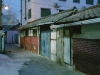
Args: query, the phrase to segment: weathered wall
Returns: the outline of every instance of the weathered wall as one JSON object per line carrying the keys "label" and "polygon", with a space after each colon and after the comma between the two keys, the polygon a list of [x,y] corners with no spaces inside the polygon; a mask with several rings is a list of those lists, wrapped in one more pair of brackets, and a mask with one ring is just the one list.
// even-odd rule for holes
{"label": "weathered wall", "polygon": [[31,51],[34,53],[38,54],[38,45],[39,45],[38,41],[38,37],[32,37],[32,35],[30,40],[32,41],[30,41],[31,45],[30,43],[31,47]]}
{"label": "weathered wall", "polygon": [[57,58],[56,59],[57,63],[61,64],[62,66],[63,62],[63,29],[61,28],[62,29],[58,29],[57,32],[57,50],[56,48],[57,52]]}
{"label": "weathered wall", "polygon": [[30,51],[31,47],[30,41],[30,37],[28,36],[26,37],[25,38],[25,49]]}
{"label": "weathered wall", "polygon": [[100,26],[99,24],[96,24],[92,25],[82,25],[81,32],[81,34],[74,34],[73,39],[73,52],[74,50],[73,59],[75,60],[73,60],[75,67],[75,69],[90,75],[98,75],[100,74],[99,69],[100,71],[100,63],[99,65],[100,59],[99,60],[100,56],[100,50],[99,52],[100,48]]}
{"label": "weathered wall", "polygon": [[56,30],[52,30],[51,33],[51,59],[52,61],[56,61],[56,46],[57,48],[56,43],[56,38],[57,38],[56,34]]}
{"label": "weathered wall", "polygon": [[89,25],[82,25],[81,30],[81,34],[74,34],[73,38],[80,38],[93,39],[100,39],[100,25],[98,24],[91,25],[93,24]]}

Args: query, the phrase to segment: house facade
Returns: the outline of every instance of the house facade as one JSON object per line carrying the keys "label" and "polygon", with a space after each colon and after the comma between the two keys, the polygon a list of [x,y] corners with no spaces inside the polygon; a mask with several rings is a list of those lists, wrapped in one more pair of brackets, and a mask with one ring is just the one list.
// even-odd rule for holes
{"label": "house facade", "polygon": [[100,3],[100,0],[49,0],[51,1],[43,0],[21,0],[21,21],[22,25],[26,25],[28,23],[32,21],[40,18],[43,17],[53,14],[58,13],[58,12],[72,8],[74,6],[76,6],[78,10],[80,10],[93,5]]}
{"label": "house facade", "polygon": [[[63,45],[63,51],[59,51],[64,53],[62,56],[61,54],[59,55],[63,57],[59,57],[63,59],[64,58],[63,62],[67,63],[68,65],[70,60],[70,65],[73,65],[73,68],[84,73],[91,75],[99,75],[100,65],[98,64],[100,61],[99,57],[100,57],[99,53],[100,45],[100,33],[99,35],[100,29],[99,31],[100,25],[100,17],[99,19],[100,13],[100,9],[99,11],[100,5],[96,5],[91,7],[90,7],[86,9],[79,11],[78,13],[71,16],[58,21],[55,25],[56,25],[55,27],[51,26],[52,29],[63,29],[63,35],[64,33],[66,36],[67,34],[67,40],[66,42],[65,39],[64,35],[63,36],[63,44],[60,45]],[[66,46],[66,51],[64,51],[64,46]],[[64,56],[67,55],[67,56],[65,59]],[[68,44],[65,43],[70,43],[70,45]],[[67,62],[65,60],[66,58]],[[69,40],[70,38],[70,41],[68,41]],[[58,25],[59,24],[61,25]],[[68,48],[69,47],[71,48]],[[69,55],[71,56],[68,56]]]}

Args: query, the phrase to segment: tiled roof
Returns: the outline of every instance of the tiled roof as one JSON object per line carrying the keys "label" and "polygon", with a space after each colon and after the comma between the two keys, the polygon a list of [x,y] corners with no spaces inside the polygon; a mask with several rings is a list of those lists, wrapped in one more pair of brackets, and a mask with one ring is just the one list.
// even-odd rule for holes
{"label": "tiled roof", "polygon": [[79,11],[75,14],[74,14],[71,16],[64,18],[63,19],[56,22],[55,24],[59,24],[70,23],[81,21],[90,19],[99,18],[100,16],[100,4],[93,6],[90,7]]}
{"label": "tiled roof", "polygon": [[56,22],[56,21],[61,20],[61,19],[69,16],[75,13],[77,9],[78,8],[74,7],[71,9],[67,10],[54,14],[53,14],[49,16],[38,19],[28,24],[22,28],[18,28],[21,29],[28,28],[33,26],[37,26],[41,24],[45,25],[43,24],[47,23]]}

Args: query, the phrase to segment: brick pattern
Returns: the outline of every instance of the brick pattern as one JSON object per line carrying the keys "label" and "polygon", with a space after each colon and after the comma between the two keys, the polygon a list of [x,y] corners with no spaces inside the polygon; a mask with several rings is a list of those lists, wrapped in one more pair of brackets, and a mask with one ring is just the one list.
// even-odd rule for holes
{"label": "brick pattern", "polygon": [[38,54],[38,37],[29,36],[27,37],[22,37],[24,38],[20,37],[20,44],[21,48],[31,51],[36,54]]}
{"label": "brick pattern", "polygon": [[25,37],[25,49],[30,51],[31,47],[30,41],[31,41],[29,36],[27,37]]}
{"label": "brick pattern", "polygon": [[31,42],[30,40],[31,46],[31,51],[36,54],[38,54],[38,37],[31,37]]}
{"label": "brick pattern", "polygon": [[74,58],[74,63],[76,70],[77,70],[90,75],[100,75],[100,39],[73,39],[73,44],[74,56],[73,54]]}

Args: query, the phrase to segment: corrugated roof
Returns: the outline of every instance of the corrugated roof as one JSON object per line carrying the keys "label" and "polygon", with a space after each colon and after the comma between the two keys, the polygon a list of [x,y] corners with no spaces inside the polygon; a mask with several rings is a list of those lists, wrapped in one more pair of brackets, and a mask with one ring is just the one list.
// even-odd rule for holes
{"label": "corrugated roof", "polygon": [[79,11],[75,14],[74,14],[71,16],[64,18],[63,19],[56,22],[55,24],[60,24],[67,23],[71,23],[81,21],[95,18],[99,18],[100,16],[100,4],[96,5],[95,5],[85,9]]}
{"label": "corrugated roof", "polygon": [[37,26],[41,24],[45,25],[43,24],[48,23],[50,23],[55,22],[62,19],[63,18],[67,17],[75,13],[77,9],[76,7],[71,8],[73,9],[66,10],[52,15],[38,19],[30,23],[23,27],[20,27],[19,30],[21,29],[28,28],[33,26]]}

